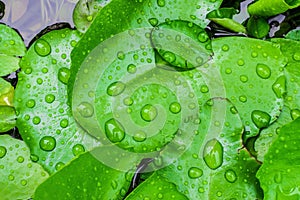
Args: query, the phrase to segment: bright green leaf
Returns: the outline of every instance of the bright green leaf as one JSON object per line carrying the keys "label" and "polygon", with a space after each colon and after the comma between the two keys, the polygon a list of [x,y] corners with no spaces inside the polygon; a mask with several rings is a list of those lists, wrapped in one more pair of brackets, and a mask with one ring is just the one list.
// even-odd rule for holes
{"label": "bright green leaf", "polygon": [[23,199],[29,199],[33,194],[38,185],[48,178],[48,174],[39,164],[33,163],[30,159],[30,153],[28,148],[23,141],[12,138],[8,135],[0,135],[0,174],[1,172],[0,181],[0,195],[2,200]]}
{"label": "bright green leaf", "polygon": [[286,12],[287,10],[295,8],[299,6],[300,6],[300,1],[298,0],[259,0],[255,2],[248,7],[248,11],[250,15],[255,15],[268,17],[271,16]]}
{"label": "bright green leaf", "polygon": [[70,62],[70,53],[76,43],[79,39],[79,32],[68,29],[61,29],[63,30],[52,31],[42,37],[33,43],[26,55],[22,59],[20,63],[22,71],[19,74],[19,79],[15,93],[15,97],[14,102],[17,113],[18,113],[17,126],[23,139],[30,148],[33,160],[35,160],[51,173],[61,168],[62,164],[66,164],[74,157],[92,148],[99,143],[87,134],[78,126],[73,118],[67,102],[66,84],[68,83]]}
{"label": "bright green leaf", "polygon": [[173,200],[171,199],[178,200],[188,200],[188,198],[177,190],[176,185],[170,182],[166,179],[161,176],[157,175],[157,173],[155,173],[151,176],[148,179],[142,183],[132,192],[131,192],[129,196],[127,196],[125,200],[149,199],[164,199]]}
{"label": "bright green leaf", "polygon": [[[53,175],[37,188],[33,199],[45,200],[52,199],[62,200],[75,199],[98,200],[101,199],[110,199],[112,200],[123,199],[127,192],[131,182],[133,175],[132,171],[120,171],[117,169],[111,168],[103,163],[94,156],[97,155],[103,155],[104,151],[109,157],[109,153],[108,149],[96,148],[90,152],[83,154],[71,162],[58,172]],[[116,156],[116,160],[112,160],[120,166],[124,164],[119,162]],[[134,166],[130,161],[130,157],[127,160],[128,165]]]}
{"label": "bright green leaf", "polygon": [[15,109],[13,107],[5,106],[0,106],[0,133],[3,132],[5,132],[15,127],[16,123],[16,116]]}
{"label": "bright green leaf", "polygon": [[283,71],[286,61],[279,48],[275,45],[269,42],[247,38],[235,37],[226,37],[213,40],[212,44],[214,52],[214,60],[217,66],[219,66],[226,91],[226,96],[235,106],[239,112],[244,125],[246,133],[243,137],[248,138],[258,134],[260,128],[266,127],[271,123],[275,121],[279,115],[283,105],[283,94],[285,94],[285,79]]}
{"label": "bright green leaf", "polygon": [[11,106],[13,105],[14,89],[12,85],[8,82],[1,78],[0,79],[0,106]]}
{"label": "bright green leaf", "polygon": [[279,132],[278,137],[272,144],[264,158],[264,162],[258,172],[257,176],[260,181],[262,187],[264,191],[264,199],[283,199],[287,200],[292,199],[292,200],[300,198],[300,194],[298,189],[300,182],[299,176],[296,175],[299,171],[300,161],[299,153],[300,129],[300,117],[294,121],[282,127]]}
{"label": "bright green leaf", "polygon": [[268,35],[270,28],[270,27],[266,19],[260,17],[252,16],[251,16],[248,21],[247,24],[247,30],[249,35],[253,37],[261,39]]}
{"label": "bright green leaf", "polygon": [[[176,184],[179,191],[186,195],[190,199],[215,199],[219,198],[224,199],[257,199],[261,199],[261,193],[258,182],[254,176],[259,166],[243,147],[241,137],[243,130],[243,125],[236,109],[230,102],[224,99],[217,98],[208,101],[202,108],[200,115],[201,122],[198,129],[195,133],[190,146],[186,146],[181,144],[186,150],[180,158],[171,165],[156,172],[168,180],[168,181]],[[160,156],[165,156],[165,151],[163,150]]]}
{"label": "bright green leaf", "polygon": [[26,52],[26,48],[24,43],[22,39],[18,33],[15,30],[4,24],[0,24],[0,54],[3,54],[11,56],[24,56]]}
{"label": "bright green leaf", "polygon": [[15,71],[20,68],[19,65],[20,58],[15,57],[13,56],[9,56],[4,54],[0,54],[0,76],[4,76],[10,74],[10,73]]}

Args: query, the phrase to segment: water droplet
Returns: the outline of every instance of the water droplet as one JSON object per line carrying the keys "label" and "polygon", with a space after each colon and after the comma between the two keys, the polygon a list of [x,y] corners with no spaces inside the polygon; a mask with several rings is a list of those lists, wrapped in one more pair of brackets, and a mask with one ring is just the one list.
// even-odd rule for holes
{"label": "water droplet", "polygon": [[228,51],[229,50],[229,46],[225,44],[225,45],[222,46],[222,50],[224,51]]}
{"label": "water droplet", "polygon": [[22,186],[26,186],[27,185],[27,181],[25,180],[21,180],[21,184]]}
{"label": "water droplet", "polygon": [[62,128],[66,128],[67,127],[69,123],[68,119],[63,119],[60,121],[60,125]]}
{"label": "water droplet", "polygon": [[8,178],[11,182],[12,181],[16,178],[12,175],[9,175]]}
{"label": "water droplet", "polygon": [[248,77],[245,75],[241,75],[240,77],[240,81],[244,83],[246,83],[248,81]]}
{"label": "water droplet", "polygon": [[158,199],[162,199],[163,198],[163,194],[160,193],[157,195]]}
{"label": "water droplet", "polygon": [[208,41],[209,37],[205,31],[203,31],[199,33],[198,36],[198,40],[203,43],[207,41]]}
{"label": "water droplet", "polygon": [[66,85],[68,83],[70,76],[70,70],[67,68],[63,67],[59,69],[58,74],[58,78],[60,82]]}
{"label": "water droplet", "polygon": [[41,121],[40,117],[36,116],[35,117],[34,116],[32,120],[33,124],[38,125]]}
{"label": "water droplet", "polygon": [[198,190],[199,193],[204,193],[205,191],[203,187],[199,187]]}
{"label": "water droplet", "polygon": [[165,0],[157,0],[157,5],[161,7],[164,7],[165,5]]}
{"label": "water droplet", "polygon": [[133,74],[137,71],[136,65],[132,64],[129,64],[127,67],[127,72]]}
{"label": "water droplet", "polygon": [[52,94],[47,94],[45,97],[45,101],[48,103],[52,103],[55,99],[55,96]]}
{"label": "water droplet", "polygon": [[120,94],[124,91],[126,86],[123,82],[118,81],[116,82],[115,82],[109,85],[107,89],[107,94],[110,96],[116,96]]}
{"label": "water droplet", "polygon": [[82,117],[87,118],[93,116],[94,112],[93,106],[90,103],[86,102],[81,102],[77,108],[77,110],[80,114]]}
{"label": "water droplet", "polygon": [[24,71],[25,74],[31,74],[32,72],[32,68],[31,67],[27,67]]}
{"label": "water droplet", "polygon": [[156,26],[158,23],[158,19],[156,18],[151,18],[147,21],[153,26]]}
{"label": "water droplet", "polygon": [[226,68],[225,71],[226,74],[231,74],[232,72],[231,68]]}
{"label": "water droplet", "polygon": [[24,162],[24,157],[20,156],[18,156],[17,161],[17,162],[22,163]]}
{"label": "water droplet", "polygon": [[263,79],[268,79],[271,75],[271,70],[267,65],[263,64],[257,64],[256,68],[256,72],[259,77]]}
{"label": "water droplet", "polygon": [[241,95],[239,98],[240,101],[244,103],[247,102],[247,97],[245,95]]}
{"label": "water droplet", "polygon": [[32,154],[31,153],[30,158],[33,162],[37,162],[39,159],[40,158],[36,155]]}
{"label": "water droplet", "polygon": [[175,54],[169,51],[167,51],[163,54],[163,58],[168,62],[171,63],[175,61],[176,59],[176,58]]}
{"label": "water droplet", "polygon": [[65,165],[64,163],[60,162],[59,162],[55,165],[55,169],[58,171],[62,169]]}
{"label": "water droplet", "polygon": [[35,105],[35,100],[31,99],[27,101],[26,106],[29,108],[33,108]]}
{"label": "water droplet", "polygon": [[222,192],[218,191],[217,194],[218,197],[221,197],[222,196]]}
{"label": "water droplet", "polygon": [[212,169],[216,169],[222,165],[223,161],[223,147],[221,143],[216,139],[212,139],[206,143],[203,152],[203,158],[207,166]]}
{"label": "water droplet", "polygon": [[243,66],[245,63],[243,59],[239,59],[237,63],[239,66]]}
{"label": "water droplet", "polygon": [[224,175],[225,178],[228,182],[233,183],[237,180],[237,176],[234,170],[230,169],[226,171]]}
{"label": "water droplet", "polygon": [[133,104],[133,102],[132,98],[128,97],[123,100],[123,101],[125,105],[129,106]]}
{"label": "water droplet", "polygon": [[124,52],[121,51],[117,53],[117,55],[118,59],[123,60],[125,59],[125,55]]}
{"label": "water droplet", "polygon": [[80,144],[77,144],[73,146],[72,151],[74,156],[77,156],[85,152],[85,150],[84,146]]}
{"label": "water droplet", "polygon": [[42,39],[40,39],[34,44],[34,48],[37,54],[43,57],[49,55],[51,52],[51,48],[50,44],[46,41]]}
{"label": "water droplet", "polygon": [[293,56],[293,59],[296,61],[300,61],[300,52],[296,52]]}
{"label": "water droplet", "polygon": [[230,112],[233,114],[237,114],[238,112],[235,106],[231,106],[233,107],[230,107]]}
{"label": "water droplet", "polygon": [[209,89],[207,85],[202,85],[200,89],[201,92],[204,93],[210,92],[209,91]]}
{"label": "water droplet", "polygon": [[251,57],[256,58],[258,55],[258,53],[256,52],[252,52],[251,55]]}
{"label": "water droplet", "polygon": [[122,127],[121,123],[114,119],[109,119],[105,124],[105,129],[106,135],[109,140],[114,143],[119,142],[120,142],[124,139],[125,135],[125,132],[123,126]]}
{"label": "water droplet", "polygon": [[72,40],[70,44],[71,44],[72,47],[75,47],[77,43],[77,41],[73,40]]}
{"label": "water droplet", "polygon": [[43,82],[43,80],[41,78],[37,78],[37,82],[36,80],[37,84],[41,85]]}
{"label": "water droplet", "polygon": [[276,95],[278,98],[282,98],[284,93],[285,93],[286,89],[286,81],[285,76],[280,76],[275,82],[272,86],[273,91]]}
{"label": "water droplet", "polygon": [[6,155],[7,151],[5,147],[4,146],[0,146],[0,158],[2,158]]}
{"label": "water droplet", "polygon": [[171,113],[176,114],[180,112],[181,110],[181,106],[178,102],[174,102],[170,104],[169,108],[170,112],[173,112]]}
{"label": "water droplet", "polygon": [[134,140],[138,142],[142,142],[146,140],[147,136],[145,132],[141,131],[138,131],[133,137]]}
{"label": "water droplet", "polygon": [[282,181],[282,176],[280,172],[277,172],[274,177],[275,184],[276,183],[281,183]]}
{"label": "water droplet", "polygon": [[56,142],[55,138],[54,138],[50,136],[46,136],[42,138],[39,143],[41,149],[45,151],[52,151],[56,146]]}
{"label": "water droplet", "polygon": [[298,119],[296,118],[300,117],[300,110],[298,109],[293,109],[293,111],[292,109],[290,113],[293,120]]}
{"label": "water droplet", "polygon": [[152,121],[156,118],[157,114],[157,110],[156,107],[150,104],[148,104],[144,106],[141,110],[140,114],[143,120],[147,121],[148,122]]}
{"label": "water droplet", "polygon": [[271,119],[270,115],[267,113],[259,110],[255,110],[251,113],[251,117],[253,122],[256,126],[256,127],[260,128],[264,128],[268,127]]}
{"label": "water droplet", "polygon": [[115,189],[117,188],[118,184],[114,179],[111,183],[112,188]]}
{"label": "water droplet", "polygon": [[191,167],[188,172],[188,176],[193,179],[195,179],[201,177],[203,175],[203,171],[200,169],[196,167]]}

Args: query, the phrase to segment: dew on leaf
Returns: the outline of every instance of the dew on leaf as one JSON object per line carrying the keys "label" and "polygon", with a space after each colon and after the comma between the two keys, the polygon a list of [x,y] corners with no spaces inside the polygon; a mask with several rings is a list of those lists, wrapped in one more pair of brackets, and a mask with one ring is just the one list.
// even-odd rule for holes
{"label": "dew on leaf", "polygon": [[203,43],[208,41],[209,37],[207,33],[204,31],[202,33],[201,31],[198,35],[198,40]]}
{"label": "dew on leaf", "polygon": [[268,113],[258,110],[254,110],[251,114],[251,118],[253,122],[256,126],[258,128],[264,128],[268,127],[271,119],[270,115]]}
{"label": "dew on leaf", "polygon": [[245,75],[241,75],[240,77],[240,81],[244,83],[246,83],[248,81],[248,77]]}
{"label": "dew on leaf", "polygon": [[164,7],[165,5],[165,0],[157,0],[157,5],[160,7]]}
{"label": "dew on leaf", "polygon": [[296,52],[293,56],[293,59],[296,61],[300,61],[300,52]]}
{"label": "dew on leaf", "polygon": [[157,110],[156,107],[150,104],[145,105],[142,109],[141,108],[140,114],[143,120],[147,121],[148,122],[152,121],[156,118],[157,114]]}
{"label": "dew on leaf", "polygon": [[202,85],[200,89],[201,92],[204,93],[210,92],[209,91],[209,89],[207,85]]}
{"label": "dew on leaf", "polygon": [[80,114],[82,117],[87,118],[93,116],[94,112],[94,108],[93,107],[90,103],[86,102],[81,102],[77,108],[77,110]]}
{"label": "dew on leaf", "polygon": [[77,144],[72,147],[72,152],[74,156],[77,156],[85,152],[85,149],[83,145],[81,144]]}
{"label": "dew on leaf", "polygon": [[17,158],[17,162],[22,163],[24,162],[24,157],[20,156]]}
{"label": "dew on leaf", "polygon": [[56,142],[55,138],[54,138],[50,136],[46,136],[42,138],[39,143],[41,149],[45,151],[52,151],[56,146]]}
{"label": "dew on leaf", "polygon": [[228,51],[229,50],[229,46],[226,44],[225,43],[222,47],[223,52],[224,51]]}
{"label": "dew on leaf", "polygon": [[133,102],[132,98],[128,97],[124,99],[123,102],[125,105],[129,106],[133,104]]}
{"label": "dew on leaf", "polygon": [[33,162],[37,162],[39,159],[40,158],[36,155],[32,154],[31,153],[30,158]]}
{"label": "dew on leaf", "polygon": [[0,158],[2,158],[6,155],[7,151],[5,147],[4,146],[0,146]]}
{"label": "dew on leaf", "polygon": [[64,84],[67,84],[70,77],[70,70],[67,68],[63,67],[59,69],[58,74],[58,80]]}
{"label": "dew on leaf", "polygon": [[158,23],[158,19],[156,18],[151,18],[147,21],[153,26],[156,26]]}
{"label": "dew on leaf", "polygon": [[117,53],[117,55],[118,59],[123,60],[125,59],[125,55],[124,52],[121,51]]}
{"label": "dew on leaf", "polygon": [[225,178],[228,182],[233,183],[237,180],[237,176],[234,170],[230,169],[226,171],[224,175]]}
{"label": "dew on leaf", "polygon": [[62,128],[66,128],[69,124],[69,123],[68,119],[63,119],[60,121],[60,125]]}
{"label": "dew on leaf", "polygon": [[239,100],[244,103],[247,102],[247,97],[245,95],[241,95],[240,97],[239,95]]}
{"label": "dew on leaf", "polygon": [[256,68],[256,72],[259,77],[263,79],[268,79],[271,75],[271,69],[269,68],[270,67],[264,64],[257,64]]}
{"label": "dew on leaf", "polygon": [[41,121],[40,117],[36,116],[35,117],[34,116],[32,120],[33,124],[38,125]]}
{"label": "dew on leaf", "polygon": [[195,167],[191,167],[188,172],[188,176],[192,179],[195,179],[201,177],[203,175],[203,171],[199,168]]}
{"label": "dew on leaf", "polygon": [[33,108],[35,105],[35,100],[31,99],[26,102],[26,106],[29,108]]}
{"label": "dew on leaf", "polygon": [[116,96],[120,94],[124,91],[126,86],[123,82],[118,81],[116,82],[115,82],[109,85],[107,89],[107,94],[110,96]]}
{"label": "dew on leaf", "polygon": [[300,110],[298,109],[294,109],[292,110],[291,110],[290,114],[293,120],[298,119],[296,118],[300,117]]}
{"label": "dew on leaf", "polygon": [[168,62],[171,63],[175,61],[176,59],[176,58],[175,54],[169,51],[167,51],[163,54],[163,58]]}
{"label": "dew on leaf", "polygon": [[21,184],[22,186],[26,186],[27,185],[27,181],[25,180],[21,180]]}
{"label": "dew on leaf", "polygon": [[51,52],[51,47],[49,43],[45,40],[41,39],[39,39],[34,45],[35,52],[39,55],[43,57],[49,55]]}
{"label": "dew on leaf", "polygon": [[129,64],[127,67],[127,72],[131,74],[134,74],[136,71],[137,70],[136,65],[132,64]]}
{"label": "dew on leaf", "polygon": [[45,97],[45,101],[48,103],[52,103],[55,99],[55,96],[52,94],[47,94]]}
{"label": "dew on leaf", "polygon": [[138,131],[138,132],[134,134],[133,139],[138,142],[142,142],[146,140],[147,136],[145,132],[141,131]]}
{"label": "dew on leaf", "polygon": [[222,165],[223,161],[223,147],[221,143],[216,139],[212,139],[206,143],[203,152],[203,158],[205,162],[208,167],[214,170],[218,168]]}
{"label": "dew on leaf", "polygon": [[272,86],[273,91],[276,95],[278,98],[282,98],[282,97],[286,90],[286,80],[285,76],[280,76],[275,82]]}
{"label": "dew on leaf", "polygon": [[119,142],[121,142],[125,137],[125,131],[121,123],[116,120],[112,118],[113,119],[108,120],[105,124],[105,132],[107,137],[110,141],[114,143]]}
{"label": "dew on leaf", "polygon": [[171,113],[176,114],[180,112],[181,110],[181,106],[178,102],[174,102],[170,104],[169,108],[170,112],[173,112]]}

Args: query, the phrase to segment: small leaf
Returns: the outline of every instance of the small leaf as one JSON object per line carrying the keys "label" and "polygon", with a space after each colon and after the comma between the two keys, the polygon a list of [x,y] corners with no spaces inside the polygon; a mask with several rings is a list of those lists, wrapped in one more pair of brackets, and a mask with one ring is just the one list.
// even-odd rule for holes
{"label": "small leaf", "polygon": [[285,38],[288,39],[299,41],[300,41],[300,30],[299,29],[295,29],[290,31],[286,34]]}
{"label": "small leaf", "polygon": [[152,175],[146,180],[142,183],[132,192],[127,196],[125,200],[147,199],[165,199],[172,200],[170,199],[183,200],[188,200],[188,199],[184,194],[179,192],[176,187],[176,185],[170,182],[166,179],[156,173]]}
{"label": "small leaf", "polygon": [[13,56],[9,56],[4,54],[0,54],[0,76],[4,76],[10,74],[10,73],[15,71],[20,68],[19,65],[20,58],[15,57]]}
{"label": "small leaf", "polygon": [[14,89],[12,85],[8,82],[1,78],[0,79],[0,106],[13,106]]}
{"label": "small leaf", "polygon": [[[123,199],[127,192],[131,182],[133,175],[132,171],[120,171],[117,169],[111,168],[103,163],[94,156],[96,155],[103,154],[103,151],[107,151],[107,157],[109,153],[106,149],[97,148],[90,152],[83,154],[71,162],[58,172],[53,175],[37,188],[33,199],[55,199],[59,200],[68,199],[109,199],[114,200]],[[129,158],[127,161],[128,165],[132,165]],[[117,159],[116,161],[120,166],[124,163],[118,163]]]}
{"label": "small leaf", "polygon": [[300,6],[300,1],[296,0],[260,0],[256,1],[248,7],[248,11],[250,15],[254,15],[267,17],[276,15],[282,13],[286,12],[287,10],[295,8],[299,6]]}
{"label": "small leaf", "polygon": [[294,175],[299,172],[300,160],[299,154],[300,128],[300,117],[294,121],[282,127],[279,132],[278,137],[272,144],[264,158],[264,162],[256,175],[260,181],[262,187],[264,191],[264,199],[299,199],[300,195],[298,188],[300,181],[299,177]]}
{"label": "small leaf", "polygon": [[6,132],[15,127],[16,123],[16,116],[15,109],[13,107],[5,106],[0,106],[0,133],[2,132]]}
{"label": "small leaf", "polygon": [[264,18],[253,16],[251,16],[247,23],[247,30],[249,35],[253,37],[261,39],[268,35],[270,28],[270,27],[268,23]]}
{"label": "small leaf", "polygon": [[48,174],[39,164],[33,163],[30,159],[30,153],[28,148],[23,141],[12,138],[8,135],[0,135],[0,174],[1,172],[0,181],[0,186],[1,188],[0,193],[1,199],[5,200],[18,199],[29,199],[33,194],[38,185],[48,178]]}

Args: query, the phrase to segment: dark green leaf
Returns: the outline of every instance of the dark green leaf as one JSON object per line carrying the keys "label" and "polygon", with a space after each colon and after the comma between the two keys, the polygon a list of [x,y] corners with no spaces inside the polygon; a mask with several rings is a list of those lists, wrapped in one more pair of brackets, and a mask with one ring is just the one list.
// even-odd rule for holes
{"label": "dark green leaf", "polygon": [[289,31],[286,35],[285,37],[288,39],[299,41],[300,41],[300,29],[296,29]]}
{"label": "dark green leaf", "polygon": [[270,28],[270,27],[268,23],[264,18],[253,16],[251,16],[247,23],[247,30],[249,35],[253,37],[261,39],[268,35]]}

